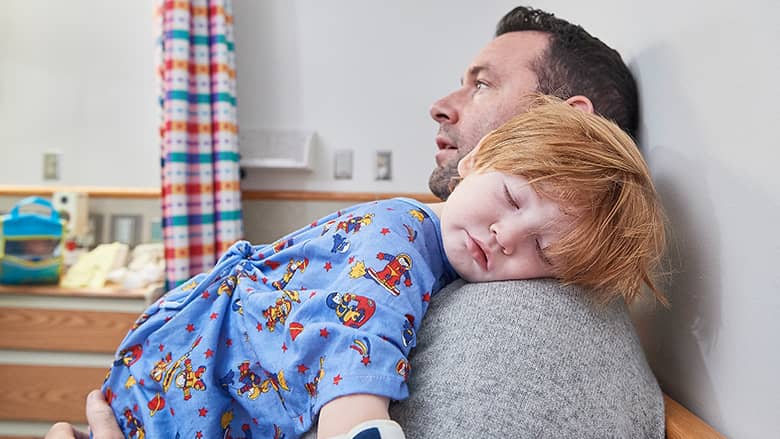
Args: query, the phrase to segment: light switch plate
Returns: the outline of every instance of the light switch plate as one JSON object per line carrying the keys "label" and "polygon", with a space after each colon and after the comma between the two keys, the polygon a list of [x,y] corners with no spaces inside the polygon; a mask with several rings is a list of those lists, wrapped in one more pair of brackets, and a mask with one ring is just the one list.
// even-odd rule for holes
{"label": "light switch plate", "polygon": [[353,150],[336,150],[334,156],[334,179],[352,179],[353,173]]}

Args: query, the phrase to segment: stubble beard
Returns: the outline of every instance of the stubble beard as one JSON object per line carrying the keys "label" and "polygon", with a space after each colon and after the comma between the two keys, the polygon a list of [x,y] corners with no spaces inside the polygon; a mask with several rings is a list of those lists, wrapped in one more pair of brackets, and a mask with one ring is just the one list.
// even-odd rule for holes
{"label": "stubble beard", "polygon": [[458,166],[459,161],[469,152],[467,151],[463,152],[459,151],[456,157],[440,166],[437,166],[432,172],[429,178],[429,188],[434,195],[443,201],[447,200],[459,179]]}

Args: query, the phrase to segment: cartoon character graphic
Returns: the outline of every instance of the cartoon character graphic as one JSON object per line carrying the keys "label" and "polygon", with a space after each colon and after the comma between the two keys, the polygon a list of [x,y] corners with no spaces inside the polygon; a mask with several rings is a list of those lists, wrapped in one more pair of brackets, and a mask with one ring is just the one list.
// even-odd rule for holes
{"label": "cartoon character graphic", "polygon": [[349,250],[350,246],[350,242],[343,236],[338,233],[333,235],[333,245],[330,253],[344,253]]}
{"label": "cartoon character graphic", "polygon": [[282,240],[278,241],[273,245],[273,249],[275,253],[279,253],[281,251],[285,248],[292,246],[294,242],[293,239],[289,239],[285,240]]}
{"label": "cartoon character graphic", "polygon": [[326,302],[327,306],[334,310],[337,316],[343,325],[354,328],[359,328],[369,320],[374,314],[376,307],[374,300],[370,298],[350,293],[343,293],[333,292],[326,297]]}
{"label": "cartoon character graphic", "polygon": [[135,321],[130,330],[131,332],[135,330],[148,320],[150,316],[150,314],[144,313],[142,313],[136,321]]}
{"label": "cartoon character graphic", "polygon": [[406,229],[408,241],[412,243],[416,240],[418,234],[416,230],[410,226],[406,224],[403,224],[404,228]]}
{"label": "cartoon character graphic", "polygon": [[220,387],[224,390],[229,392],[231,386],[233,385],[234,381],[233,379],[235,375],[235,373],[232,369],[230,370],[229,370],[225,376],[218,380]]}
{"label": "cartoon character graphic", "polygon": [[182,390],[185,401],[191,399],[192,395],[192,390],[203,391],[207,388],[204,382],[201,378],[206,370],[206,366],[200,366],[197,370],[193,370],[191,359],[187,358],[183,364],[184,368],[175,377],[174,382],[176,386]]}
{"label": "cartoon character graphic", "polygon": [[137,439],[145,439],[145,432],[143,424],[140,419],[136,418],[132,410],[126,407],[123,412],[123,416],[125,419],[125,426],[127,429],[127,437]]}
{"label": "cartoon character graphic", "polygon": [[167,355],[157,362],[150,373],[150,377],[155,381],[162,383],[163,392],[167,392],[174,378],[176,372],[185,360],[188,360],[192,351],[201,341],[202,337],[198,337],[191,346],[190,350],[189,350],[172,364],[171,365],[172,355],[169,351]]}
{"label": "cartoon character graphic", "polygon": [[310,396],[315,397],[318,391],[317,390],[319,382],[323,379],[325,375],[324,366],[324,357],[320,357],[319,362],[319,368],[317,372],[312,381],[304,384],[304,386]]}
{"label": "cartoon character graphic", "polygon": [[113,364],[114,366],[118,366],[123,364],[128,367],[132,366],[134,364],[139,360],[142,355],[143,350],[141,344],[136,344],[121,350],[118,355]]}
{"label": "cartoon character graphic", "polygon": [[411,370],[411,367],[409,363],[405,358],[400,358],[396,365],[396,372],[403,377],[403,381],[407,381]]}
{"label": "cartoon character graphic", "polygon": [[252,439],[251,427],[247,424],[242,424],[241,429],[244,433],[243,438],[236,436],[232,436],[232,430],[231,423],[233,419],[233,414],[232,410],[227,410],[229,411],[224,412],[220,418],[220,425],[223,431],[222,439]]}
{"label": "cartoon character graphic", "polygon": [[370,267],[366,269],[365,277],[375,281],[393,295],[397,297],[400,293],[397,286],[401,281],[402,276],[404,279],[404,285],[408,287],[413,286],[409,272],[412,266],[412,258],[404,252],[396,255],[380,252],[376,256],[378,260],[384,260],[389,261],[382,270],[376,271]]}
{"label": "cartoon character graphic", "polygon": [[308,257],[301,260],[297,260],[291,259],[287,265],[286,272],[283,274],[282,279],[272,282],[272,286],[278,290],[284,290],[296,272],[299,271],[302,273],[305,271],[309,264]]}
{"label": "cartoon character graphic", "polygon": [[343,230],[346,234],[359,232],[362,226],[367,226],[372,223],[374,214],[373,213],[369,213],[362,216],[354,216],[342,221],[331,220],[324,224],[321,236],[328,232],[331,227],[336,223],[336,230]]}
{"label": "cartoon character graphic", "polygon": [[362,357],[361,362],[366,368],[371,362],[370,357],[371,351],[371,347],[370,340],[366,337],[362,337],[362,339],[357,339],[353,340],[353,344],[349,346],[349,347],[359,353]]}
{"label": "cartoon character graphic", "polygon": [[284,399],[280,391],[283,390],[289,391],[284,375],[283,370],[276,374],[265,372],[265,380],[252,371],[249,365],[249,361],[244,361],[238,366],[239,374],[239,383],[244,385],[237,390],[237,395],[242,396],[246,393],[249,400],[254,400],[258,398],[260,394],[268,392],[273,389],[277,394],[284,406]]}
{"label": "cartoon character graphic", "polygon": [[403,325],[402,341],[404,346],[407,347],[412,344],[415,339],[414,320],[414,316],[410,314],[405,314],[406,320]]}
{"label": "cartoon character graphic", "polygon": [[420,209],[412,209],[408,211],[408,212],[411,216],[421,223],[427,218],[429,218],[429,215],[424,211]]}
{"label": "cartoon character graphic", "polygon": [[283,290],[281,296],[277,298],[274,305],[270,306],[261,313],[266,319],[266,327],[272,332],[274,331],[277,324],[284,325],[287,317],[292,310],[293,302],[300,303],[300,295],[298,291],[294,290]]}
{"label": "cartoon character graphic", "polygon": [[237,298],[232,302],[231,307],[232,311],[238,313],[239,315],[243,315],[243,303],[241,299]]}
{"label": "cartoon character graphic", "polygon": [[229,296],[231,296],[237,284],[237,277],[234,275],[230,275],[221,283],[217,291],[218,295],[226,294]]}

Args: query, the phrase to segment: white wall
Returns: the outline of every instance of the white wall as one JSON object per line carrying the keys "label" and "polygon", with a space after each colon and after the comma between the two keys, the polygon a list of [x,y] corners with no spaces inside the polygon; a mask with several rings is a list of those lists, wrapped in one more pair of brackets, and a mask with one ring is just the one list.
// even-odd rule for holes
{"label": "white wall", "polygon": [[[630,1],[568,2],[560,0],[535,3],[579,23],[624,54],[638,80],[642,96],[643,146],[667,208],[674,235],[671,284],[668,289],[673,305],[669,311],[637,312],[648,357],[665,390],[729,437],[758,438],[780,435],[777,407],[780,402],[780,352],[777,337],[780,332],[780,280],[774,268],[780,256],[780,179],[774,171],[780,152],[774,129],[779,122],[780,72],[780,3],[768,0],[747,0],[735,5],[731,2]],[[475,2],[427,1],[364,2],[303,0],[254,2],[235,0],[241,124],[252,127],[275,126],[316,129],[321,135],[321,164],[312,177],[251,173],[248,183],[258,187],[330,187],[340,190],[382,189],[388,186],[371,181],[371,155],[375,149],[394,148],[398,179],[391,185],[398,190],[423,191],[431,167],[435,126],[427,115],[428,104],[456,86],[463,68],[489,38],[497,18],[516,4],[512,1]],[[329,181],[330,153],[335,148],[353,148],[365,169],[358,169],[357,183]],[[399,157],[410,156],[399,172]]]}
{"label": "white wall", "polygon": [[[779,333],[780,281],[775,268],[780,257],[780,180],[775,171],[780,154],[777,136],[780,65],[780,4],[773,0],[717,1],[705,3],[664,0],[650,2],[610,0],[579,2],[558,0],[535,3],[581,24],[623,53],[637,76],[642,94],[643,144],[674,230],[673,275],[669,292],[673,307],[638,317],[649,358],[665,390],[729,437],[760,438],[780,435]],[[239,121],[243,128],[312,128],[319,133],[317,168],[312,174],[250,173],[244,187],[370,191],[426,191],[426,178],[433,165],[435,124],[426,116],[429,103],[456,87],[464,66],[490,38],[496,19],[515,4],[514,0],[494,2],[313,0],[234,0],[238,69]],[[75,184],[154,186],[158,180],[151,19],[152,1],[103,3],[96,0],[66,3],[16,0],[4,3],[0,23],[0,142],[0,183],[38,183],[40,150],[51,147],[70,148],[65,157],[88,163],[122,163],[121,168],[66,167],[65,177]],[[356,179],[336,182],[331,179],[333,149],[355,148]],[[376,149],[393,149],[395,178],[392,183],[373,182],[372,155]],[[252,222],[268,221],[269,216],[252,211]],[[290,213],[285,209],[275,209],[277,219]]]}
{"label": "white wall", "polygon": [[0,15],[0,184],[36,185],[45,183],[42,173],[42,156],[45,151],[61,152],[60,182],[69,185],[156,187],[160,183],[158,131],[159,119],[155,73],[154,0],[75,0],[66,2],[41,0],[4,0]]}

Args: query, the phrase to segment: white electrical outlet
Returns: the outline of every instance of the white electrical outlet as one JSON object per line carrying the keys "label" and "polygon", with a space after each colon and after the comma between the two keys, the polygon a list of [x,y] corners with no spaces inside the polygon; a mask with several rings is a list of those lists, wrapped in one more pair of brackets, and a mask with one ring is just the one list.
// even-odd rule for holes
{"label": "white electrical outlet", "polygon": [[60,154],[57,152],[45,152],[43,156],[43,180],[59,180]]}
{"label": "white electrical outlet", "polygon": [[381,180],[388,181],[392,179],[392,151],[377,151],[376,156],[376,170],[375,179],[379,181]]}

